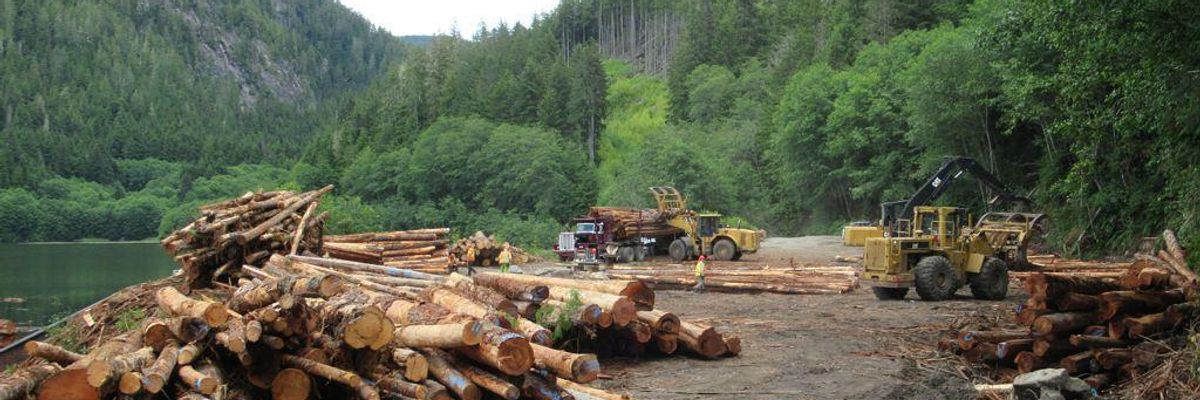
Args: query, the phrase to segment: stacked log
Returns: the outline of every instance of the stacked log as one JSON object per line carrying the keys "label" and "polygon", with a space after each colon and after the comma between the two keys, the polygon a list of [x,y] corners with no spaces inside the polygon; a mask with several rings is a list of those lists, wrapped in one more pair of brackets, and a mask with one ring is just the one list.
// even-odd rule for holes
{"label": "stacked log", "polygon": [[[851,291],[858,286],[858,273],[853,266],[836,265],[824,266],[806,266],[794,268],[771,268],[745,269],[733,262],[707,262],[705,285],[709,290],[723,292],[768,292],[790,294],[839,294]],[[615,279],[637,280],[654,283],[657,288],[689,288],[695,285],[696,281],[691,265],[646,267],[615,265],[606,271],[608,277]]]}
{"label": "stacked log", "polygon": [[243,265],[259,266],[272,254],[319,254],[322,246],[321,237],[326,213],[317,214],[315,210],[320,197],[334,188],[330,185],[318,190],[300,193],[288,191],[252,192],[231,200],[200,206],[200,217],[159,241],[166,252],[180,264],[190,288],[207,287],[215,278],[232,284]]}
{"label": "stacked log", "polygon": [[323,249],[328,257],[373,264],[377,264],[433,273],[447,273],[450,263],[447,237],[450,232],[450,228],[430,228],[401,231],[364,233],[344,235],[325,236]]}
{"label": "stacked log", "polygon": [[1178,335],[1200,317],[1200,300],[1195,297],[1196,284],[1188,272],[1182,272],[1165,259],[1183,249],[1159,252],[1162,259],[1143,257],[1126,265],[1116,274],[1103,274],[1063,272],[1038,272],[1027,275],[1024,283],[1031,297],[1018,310],[1016,322],[1020,327],[995,330],[958,332],[958,345],[946,348],[961,353],[968,361],[997,367],[997,371],[1014,367],[1020,373],[1047,367],[1061,368],[1099,388],[1131,379],[1153,368],[1159,358],[1137,349],[1174,342],[1186,342],[1184,335]]}
{"label": "stacked log", "polygon": [[687,210],[675,209],[667,210],[612,207],[591,207],[588,213],[589,217],[608,221],[615,225],[612,229],[613,235],[620,238],[630,238],[639,236],[648,237],[660,237],[682,235],[682,230],[666,223],[669,219]]}
{"label": "stacked log", "polygon": [[[481,231],[477,231],[472,236],[458,240],[450,250],[450,255],[454,261],[455,265],[463,266],[469,265],[487,267],[499,265],[497,258],[503,249],[505,243],[495,239],[493,235],[486,235]],[[540,261],[538,257],[528,253],[516,246],[509,244],[509,249],[512,256],[512,264],[523,264]],[[467,259],[467,250],[470,246],[477,250],[475,260],[469,263]]]}

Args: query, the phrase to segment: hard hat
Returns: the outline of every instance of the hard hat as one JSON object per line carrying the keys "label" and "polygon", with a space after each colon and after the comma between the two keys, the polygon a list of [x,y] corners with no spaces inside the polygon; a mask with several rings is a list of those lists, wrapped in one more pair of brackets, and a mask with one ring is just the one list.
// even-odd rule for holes
{"label": "hard hat", "polygon": [[703,261],[704,260],[707,258],[703,255],[701,255],[700,257],[699,255],[699,260]]}

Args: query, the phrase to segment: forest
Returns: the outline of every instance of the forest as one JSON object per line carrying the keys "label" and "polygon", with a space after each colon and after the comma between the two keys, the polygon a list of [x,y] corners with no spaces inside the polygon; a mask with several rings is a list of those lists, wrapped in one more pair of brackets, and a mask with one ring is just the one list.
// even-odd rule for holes
{"label": "forest", "polygon": [[[1171,226],[1189,246],[1199,246],[1200,170],[1197,166],[1200,72],[1200,9],[1185,1],[1160,0],[1097,2],[988,0],[752,0],[656,1],[566,0],[528,25],[481,26],[466,40],[452,34],[409,43],[389,35],[333,1],[306,0],[278,9],[265,0],[222,5],[176,0],[157,5],[1,0],[0,13],[0,85],[5,116],[0,156],[0,241],[148,238],[177,228],[200,202],[258,188],[338,186],[321,206],[331,210],[333,231],[452,225],[460,235],[482,228],[525,246],[547,246],[567,221],[591,204],[648,206],[647,186],[673,185],[684,191],[698,209],[715,210],[778,235],[833,234],[847,221],[878,219],[879,202],[905,198],[948,155],[973,156],[1051,217],[1050,243],[1060,252],[1085,255],[1129,251],[1138,239]],[[992,194],[980,185],[964,184],[941,200],[983,212]]]}

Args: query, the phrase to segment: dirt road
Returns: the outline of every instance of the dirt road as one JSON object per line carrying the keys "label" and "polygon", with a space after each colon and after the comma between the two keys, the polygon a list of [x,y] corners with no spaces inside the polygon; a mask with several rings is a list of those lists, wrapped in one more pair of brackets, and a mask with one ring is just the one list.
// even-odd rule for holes
{"label": "dirt road", "polygon": [[[681,291],[659,291],[657,302],[660,308],[673,311],[680,316],[709,324],[742,337],[743,351],[739,357],[711,361],[681,356],[638,360],[609,359],[604,362],[606,372],[614,375],[614,379],[595,383],[599,386],[625,391],[637,398],[654,399],[972,399],[975,395],[968,382],[954,374],[917,367],[912,361],[894,358],[907,342],[893,339],[900,334],[932,345],[938,338],[935,333],[920,330],[931,325],[944,325],[956,318],[975,313],[992,314],[1010,310],[1019,301],[1017,291],[1011,288],[1009,301],[986,302],[969,299],[969,290],[962,290],[958,300],[934,303],[918,301],[911,291],[906,301],[877,301],[866,286],[846,295],[697,294]],[[769,238],[759,253],[745,258],[746,263],[765,263],[777,266],[789,263],[829,262],[835,255],[860,255],[862,249],[842,247],[838,237]]]}

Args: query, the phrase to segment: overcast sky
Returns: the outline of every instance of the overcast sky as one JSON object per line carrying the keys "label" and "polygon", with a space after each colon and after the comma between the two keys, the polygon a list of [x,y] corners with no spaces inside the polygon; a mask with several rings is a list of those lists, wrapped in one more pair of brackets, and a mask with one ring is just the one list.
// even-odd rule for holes
{"label": "overcast sky", "polygon": [[511,26],[519,21],[527,27],[534,15],[551,11],[557,4],[559,0],[340,0],[342,4],[358,12],[374,24],[383,28],[398,36],[411,35],[430,35],[440,33],[449,33],[456,24],[461,35],[470,38],[482,21],[491,27],[502,21]]}

